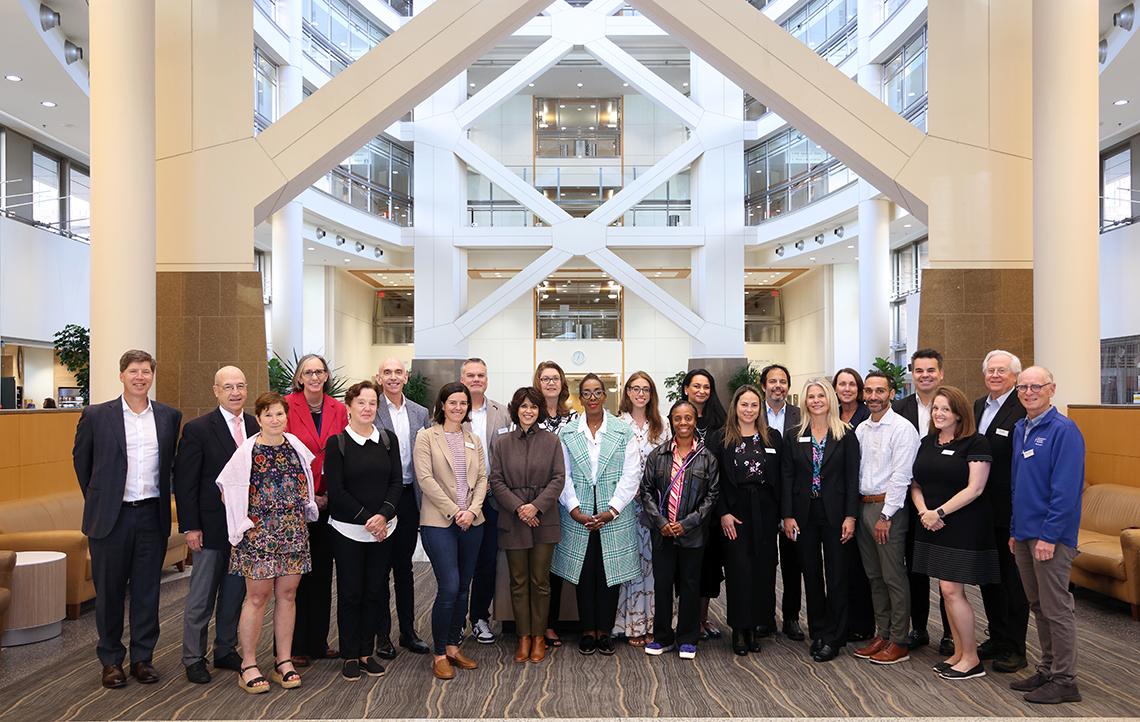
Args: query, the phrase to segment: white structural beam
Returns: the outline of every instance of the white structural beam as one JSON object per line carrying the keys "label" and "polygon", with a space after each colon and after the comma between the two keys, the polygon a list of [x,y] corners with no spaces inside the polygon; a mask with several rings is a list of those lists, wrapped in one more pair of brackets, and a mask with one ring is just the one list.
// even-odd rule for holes
{"label": "white structural beam", "polygon": [[705,112],[699,106],[608,38],[602,37],[585,43],[584,48],[604,65],[641,93],[678,116],[684,124],[690,128],[696,128]]}
{"label": "white structural beam", "polygon": [[702,318],[608,248],[601,248],[585,255],[589,259],[629,290],[656,308],[680,328],[694,337],[698,336],[705,324]]}
{"label": "white structural beam", "polygon": [[494,291],[455,320],[454,325],[464,339],[496,315],[505,309],[519,297],[530,291],[549,275],[570,260],[572,253],[556,248],[551,248]]}
{"label": "white structural beam", "polygon": [[630,0],[645,16],[679,38],[732,81],[763,102],[924,222],[928,219],[929,173],[913,167],[904,179],[903,172],[927,137],[816,53],[745,2],[727,2],[723,0]]}
{"label": "white structural beam", "polygon": [[647,171],[636,179],[626,185],[617,193],[589,214],[587,218],[604,226],[608,225],[616,220],[657,188],[693,162],[702,153],[702,144],[697,135],[693,135],[687,140],[655,164]]}
{"label": "white structural beam", "polygon": [[550,38],[499,76],[456,109],[455,116],[461,128],[469,128],[479,117],[516,94],[529,83],[540,76],[573,49],[573,43],[561,38]]}
{"label": "white structural beam", "polygon": [[499,186],[520,203],[551,225],[570,219],[570,215],[555,203],[547,198],[519,176],[509,170],[485,151],[467,138],[460,138],[455,146],[454,153],[471,167]]}
{"label": "white structural beam", "polygon": [[585,9],[604,17],[612,15],[625,5],[625,0],[593,0]]}
{"label": "white structural beam", "polygon": [[327,171],[401,117],[407,110],[456,76],[499,40],[533,17],[547,4],[547,0],[451,0],[431,5],[255,138],[257,151],[263,160],[260,170],[252,175],[255,205],[253,222],[258,223],[300,193]]}
{"label": "white structural beam", "polygon": [[482,250],[499,249],[548,249],[553,246],[554,231],[549,227],[491,227],[489,228],[455,228],[452,246],[469,250],[478,249]]}
{"label": "white structural beam", "polygon": [[606,228],[606,240],[605,244],[607,248],[645,249],[688,249],[702,247],[705,243],[705,229],[698,226],[652,227],[622,226],[611,226]]}

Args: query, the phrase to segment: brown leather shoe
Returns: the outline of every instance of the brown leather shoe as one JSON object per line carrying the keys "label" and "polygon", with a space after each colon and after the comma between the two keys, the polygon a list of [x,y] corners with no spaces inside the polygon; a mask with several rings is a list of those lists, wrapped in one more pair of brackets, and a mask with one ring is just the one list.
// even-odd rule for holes
{"label": "brown leather shoe", "polygon": [[464,670],[473,670],[478,667],[477,663],[473,660],[465,656],[461,651],[457,651],[454,655],[447,655],[447,659],[451,664]]}
{"label": "brown leather shoe", "polygon": [[147,684],[157,683],[159,680],[159,676],[157,672],[150,662],[136,662],[131,665],[131,675],[135,677],[140,683]]}
{"label": "brown leather shoe", "polygon": [[870,657],[870,661],[875,664],[884,665],[889,665],[905,661],[909,659],[909,648],[889,641],[880,651]]}
{"label": "brown leather shoe", "polygon": [[532,643],[529,658],[531,662],[537,663],[544,660],[546,653],[546,642],[544,636],[540,635],[535,635],[532,639]]}
{"label": "brown leather shoe", "polygon": [[514,657],[514,661],[518,663],[524,663],[529,659],[532,647],[532,638],[528,635],[519,635],[517,650]]}
{"label": "brown leather shoe", "polygon": [[438,679],[445,680],[449,680],[455,678],[455,672],[447,657],[442,658],[433,659],[432,668],[433,675]]}
{"label": "brown leather shoe", "polygon": [[121,665],[113,664],[108,664],[103,666],[101,682],[103,687],[110,689],[115,689],[125,687],[127,683],[127,678]]}
{"label": "brown leather shoe", "polygon": [[854,656],[863,659],[869,659],[884,648],[888,644],[888,640],[880,637],[875,637],[866,645],[854,651]]}

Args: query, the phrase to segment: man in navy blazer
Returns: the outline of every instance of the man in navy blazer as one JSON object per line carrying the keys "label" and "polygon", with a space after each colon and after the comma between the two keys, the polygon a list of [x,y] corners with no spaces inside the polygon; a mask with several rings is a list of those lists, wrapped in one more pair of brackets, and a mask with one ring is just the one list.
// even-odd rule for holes
{"label": "man in navy blazer", "polygon": [[[418,431],[427,428],[431,423],[427,408],[405,397],[403,390],[409,377],[403,363],[397,358],[388,358],[381,363],[376,380],[383,388],[383,395],[378,406],[375,427],[384,429],[396,436],[401,459],[404,492],[400,496],[396,517],[398,521],[393,537],[390,564],[396,595],[396,606],[400,629],[399,645],[417,654],[427,654],[431,649],[416,633],[412,559],[417,543],[419,523],[419,490],[415,483],[414,447]],[[384,659],[393,659],[397,653],[390,639],[391,621],[388,583],[384,582],[377,624],[377,654]]]}
{"label": "man in navy blazer", "polygon": [[182,412],[148,398],[155,374],[155,360],[147,351],[129,350],[121,356],[119,365],[123,394],[114,400],[84,408],[77,426],[73,451],[73,464],[84,499],[82,531],[88,537],[93,581],[96,593],[97,655],[103,666],[102,685],[108,688],[122,688],[127,682],[122,666],[127,651],[122,643],[124,604],[130,587],[130,648],[131,674],[141,683],[155,683],[159,679],[151,661],[159,633],[159,588],[162,564],[171,528],[171,473]]}
{"label": "man in navy blazer", "polygon": [[236,367],[226,366],[216,372],[212,389],[220,406],[185,424],[174,466],[174,488],[180,532],[184,533],[193,558],[190,586],[185,603],[182,658],[188,681],[202,685],[212,679],[205,660],[209,621],[217,607],[214,654],[214,667],[240,671],[241,658],[237,651],[237,628],[245,592],[245,579],[239,575],[228,573],[231,546],[228,538],[225,511],[216,479],[241,442],[260,431],[256,419],[243,411],[249,393],[244,373]]}

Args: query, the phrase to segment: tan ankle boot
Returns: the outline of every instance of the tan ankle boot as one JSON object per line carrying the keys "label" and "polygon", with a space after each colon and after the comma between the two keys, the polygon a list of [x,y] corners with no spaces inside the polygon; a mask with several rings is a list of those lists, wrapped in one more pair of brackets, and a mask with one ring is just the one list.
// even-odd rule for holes
{"label": "tan ankle boot", "polygon": [[517,662],[521,663],[527,661],[530,656],[532,646],[531,641],[531,637],[527,635],[520,635],[518,641],[518,645],[514,659]]}
{"label": "tan ankle boot", "polygon": [[543,635],[537,635],[533,636],[529,660],[536,663],[540,662],[545,658],[546,652],[546,642]]}

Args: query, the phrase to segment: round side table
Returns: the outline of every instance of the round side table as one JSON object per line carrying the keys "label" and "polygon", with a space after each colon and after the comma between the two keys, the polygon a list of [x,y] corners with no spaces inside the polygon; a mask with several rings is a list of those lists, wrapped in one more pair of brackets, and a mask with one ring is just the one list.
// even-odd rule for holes
{"label": "round side table", "polygon": [[66,556],[63,552],[47,551],[17,551],[17,559],[12,579],[11,602],[8,618],[8,628],[0,641],[0,646],[18,646],[47,640],[60,635],[66,611]]}

